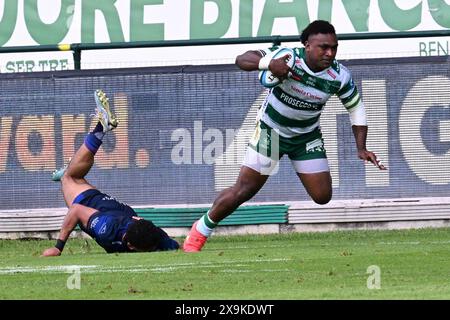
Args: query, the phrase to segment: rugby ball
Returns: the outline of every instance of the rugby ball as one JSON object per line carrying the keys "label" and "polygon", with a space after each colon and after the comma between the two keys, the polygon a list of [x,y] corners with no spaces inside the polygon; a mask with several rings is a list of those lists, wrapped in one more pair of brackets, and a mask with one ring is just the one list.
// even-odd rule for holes
{"label": "rugby ball", "polygon": [[[274,76],[270,70],[263,70],[261,71],[260,71],[258,76],[261,84],[265,87],[270,88],[274,87],[281,83],[280,79]],[[295,62],[295,53],[293,49],[289,48],[283,48],[276,50],[273,54],[272,59],[275,59],[286,56],[288,53],[289,57],[286,60],[286,64],[291,68],[294,66]]]}

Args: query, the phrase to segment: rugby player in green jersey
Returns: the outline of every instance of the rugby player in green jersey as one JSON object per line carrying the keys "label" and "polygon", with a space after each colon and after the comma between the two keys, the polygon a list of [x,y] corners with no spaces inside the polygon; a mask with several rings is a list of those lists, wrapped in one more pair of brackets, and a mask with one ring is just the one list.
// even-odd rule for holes
{"label": "rugby player in green jersey", "polygon": [[274,51],[280,49],[276,47],[265,50],[248,51],[236,58],[236,63],[240,69],[247,71],[268,70],[275,76],[282,80],[280,84],[270,89],[269,93],[259,111],[256,130],[250,141],[245,158],[235,185],[221,192],[215,200],[210,210],[193,225],[183,245],[184,252],[199,252],[218,223],[255,195],[263,186],[283,155],[288,155],[299,178],[312,200],[319,204],[327,204],[332,198],[332,181],[320,128],[319,118],[325,104],[332,95],[337,95],[349,113],[359,158],[372,163],[381,170],[387,170],[374,153],[366,149],[366,139],[368,130],[364,105],[348,69],[335,60],[338,44],[334,27],[326,21],[318,20],[308,25],[299,37],[305,48],[293,48],[296,57],[292,69],[287,65],[285,56],[272,59]]}

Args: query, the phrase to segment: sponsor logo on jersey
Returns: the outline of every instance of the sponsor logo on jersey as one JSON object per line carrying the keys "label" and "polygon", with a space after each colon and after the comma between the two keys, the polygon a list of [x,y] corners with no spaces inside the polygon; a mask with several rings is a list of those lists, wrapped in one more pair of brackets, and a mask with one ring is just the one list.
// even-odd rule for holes
{"label": "sponsor logo on jersey", "polygon": [[104,234],[106,231],[106,223],[104,223],[101,227],[99,233],[100,234]]}
{"label": "sponsor logo on jersey", "polygon": [[323,142],[321,138],[318,138],[306,144],[306,152],[309,153],[316,152],[320,152],[324,151],[324,147]]}
{"label": "sponsor logo on jersey", "polygon": [[107,195],[105,195],[102,199],[102,200],[109,201],[115,201],[123,205],[127,205],[128,204],[119,201],[115,198],[111,196]]}
{"label": "sponsor logo on jersey", "polygon": [[283,92],[282,92],[279,97],[280,100],[286,104],[287,104],[297,109],[312,109],[317,110],[321,109],[321,106],[316,105],[293,97],[287,95]]}
{"label": "sponsor logo on jersey", "polygon": [[328,75],[329,75],[334,79],[336,79],[337,76],[333,73],[331,69],[328,69],[327,71]]}
{"label": "sponsor logo on jersey", "polygon": [[299,86],[293,85],[291,85],[290,88],[294,91],[303,95],[308,98],[310,98],[316,100],[321,101],[328,98],[328,96],[322,97],[318,96],[304,90]]}
{"label": "sponsor logo on jersey", "polygon": [[91,223],[91,228],[95,228],[95,227],[99,220],[99,217],[97,217],[93,219]]}

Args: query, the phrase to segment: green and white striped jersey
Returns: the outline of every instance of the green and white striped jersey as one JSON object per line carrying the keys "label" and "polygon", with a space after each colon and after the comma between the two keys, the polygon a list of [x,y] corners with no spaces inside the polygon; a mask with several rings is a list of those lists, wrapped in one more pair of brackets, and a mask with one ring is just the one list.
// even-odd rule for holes
{"label": "green and white striped jersey", "polygon": [[[280,84],[270,90],[259,112],[258,118],[274,129],[282,136],[288,138],[311,132],[319,126],[319,119],[324,106],[330,97],[334,94],[338,96],[345,107],[349,112],[363,104],[350,72],[347,68],[335,60],[330,67],[320,72],[316,73],[310,70],[304,61],[305,53],[305,48],[293,48],[296,54],[295,64],[293,68],[293,75],[285,80]],[[261,54],[265,55],[274,53],[274,48],[264,50],[260,50]],[[275,46],[275,50],[280,49]]]}

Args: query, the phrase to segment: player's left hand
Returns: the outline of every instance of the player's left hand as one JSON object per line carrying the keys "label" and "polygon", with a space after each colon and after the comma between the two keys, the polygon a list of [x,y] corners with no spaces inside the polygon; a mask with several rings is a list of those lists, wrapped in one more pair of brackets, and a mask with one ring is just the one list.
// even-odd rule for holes
{"label": "player's left hand", "polygon": [[44,251],[41,256],[43,257],[54,256],[59,256],[61,255],[61,251],[55,247],[51,247],[53,248],[49,248]]}
{"label": "player's left hand", "polygon": [[366,150],[362,150],[358,152],[358,154],[359,158],[366,161],[367,162],[371,162],[381,170],[387,170],[387,167],[384,166],[381,161],[377,159],[377,156],[373,152]]}

